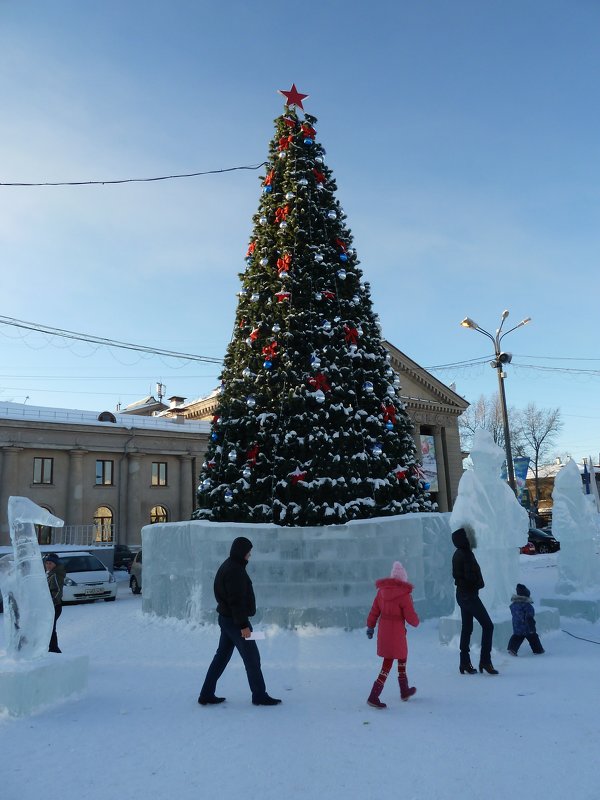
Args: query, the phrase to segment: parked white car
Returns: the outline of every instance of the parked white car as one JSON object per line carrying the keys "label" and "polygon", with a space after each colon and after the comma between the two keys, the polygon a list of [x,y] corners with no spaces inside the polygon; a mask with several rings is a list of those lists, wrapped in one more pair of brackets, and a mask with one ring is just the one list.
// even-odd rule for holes
{"label": "parked white car", "polygon": [[63,590],[63,603],[87,601],[92,601],[98,599],[103,599],[107,601],[115,601],[117,592],[117,584],[113,575],[97,557],[87,551],[60,553],[59,556],[66,573]]}
{"label": "parked white car", "polygon": [[141,550],[136,553],[130,568],[130,579],[129,583],[131,590],[134,594],[139,594],[142,589],[142,552]]}

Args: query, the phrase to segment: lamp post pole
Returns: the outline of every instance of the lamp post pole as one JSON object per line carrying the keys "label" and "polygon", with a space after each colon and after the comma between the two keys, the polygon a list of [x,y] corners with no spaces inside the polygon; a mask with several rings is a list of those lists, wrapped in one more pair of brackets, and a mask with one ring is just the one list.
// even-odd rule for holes
{"label": "lamp post pole", "polygon": [[526,318],[512,328],[502,333],[504,322],[509,314],[509,310],[504,310],[501,316],[501,323],[494,336],[482,328],[470,318],[466,317],[460,324],[464,327],[478,331],[489,338],[494,346],[495,359],[491,362],[491,366],[497,370],[499,389],[499,394],[503,424],[508,482],[512,490],[516,493],[516,485],[514,473],[506,397],[504,385],[506,374],[503,369],[504,365],[510,363],[512,359],[512,354],[502,351],[501,340],[509,333],[529,323],[531,318]]}

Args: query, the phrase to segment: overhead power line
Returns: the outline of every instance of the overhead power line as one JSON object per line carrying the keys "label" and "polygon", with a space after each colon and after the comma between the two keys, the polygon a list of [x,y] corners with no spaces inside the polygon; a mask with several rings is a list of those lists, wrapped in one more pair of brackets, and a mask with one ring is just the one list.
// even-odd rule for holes
{"label": "overhead power line", "polygon": [[223,364],[222,359],[192,354],[183,353],[113,340],[51,327],[2,316],[0,316],[0,324],[38,332],[67,339],[72,339],[94,344],[168,357],[214,364]]}
{"label": "overhead power line", "polygon": [[[534,370],[542,372],[574,374],[593,376],[600,376],[600,369],[592,369],[571,367],[549,366],[521,363],[515,362],[513,357],[511,367],[517,370]],[[490,361],[490,357],[484,357],[484,358],[427,367],[425,369],[431,372],[445,372],[457,369],[465,369],[482,366]],[[594,360],[592,359],[580,359],[583,360]]]}
{"label": "overhead power line", "polygon": [[67,181],[25,182],[6,182],[0,181],[0,186],[9,187],[39,187],[46,186],[50,187],[63,186],[104,185],[111,185],[132,183],[155,182],[177,179],[195,177],[213,174],[219,174],[242,170],[257,170],[266,165],[268,163],[264,161],[255,165],[247,165],[196,172],[143,178],[132,178],[104,180]]}

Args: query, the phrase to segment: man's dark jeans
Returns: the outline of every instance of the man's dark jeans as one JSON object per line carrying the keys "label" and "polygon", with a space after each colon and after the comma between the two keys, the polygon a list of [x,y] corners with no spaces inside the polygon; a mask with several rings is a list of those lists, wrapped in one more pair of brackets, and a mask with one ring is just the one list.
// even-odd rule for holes
{"label": "man's dark jeans", "polygon": [[460,641],[460,655],[461,663],[467,663],[471,660],[469,656],[470,648],[470,639],[473,629],[473,619],[477,620],[482,628],[482,633],[480,657],[480,663],[488,665],[491,661],[491,650],[494,625],[477,593],[463,592],[457,590],[456,595],[457,602],[461,610],[462,623]]}
{"label": "man's dark jeans", "polygon": [[259,701],[264,699],[266,695],[266,688],[261,669],[260,653],[255,641],[245,640],[241,635],[239,626],[234,623],[232,618],[219,615],[218,621],[221,631],[219,643],[216,653],[210,665],[200,694],[200,698],[210,698],[215,696],[217,682],[221,676],[230,660],[235,647],[242,657],[251,691],[253,701]]}

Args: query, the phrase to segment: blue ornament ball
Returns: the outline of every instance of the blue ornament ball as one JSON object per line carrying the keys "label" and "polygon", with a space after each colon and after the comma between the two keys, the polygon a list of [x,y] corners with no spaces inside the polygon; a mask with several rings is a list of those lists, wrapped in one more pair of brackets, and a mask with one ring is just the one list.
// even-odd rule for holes
{"label": "blue ornament ball", "polygon": [[212,432],[211,434],[211,438],[213,441],[217,441],[218,439],[218,435],[216,432]]}
{"label": "blue ornament ball", "polygon": [[272,188],[270,185],[266,185],[268,186],[263,187],[263,193],[270,193],[272,192]]}
{"label": "blue ornament ball", "polygon": [[386,422],[385,426],[387,430],[392,430],[394,427],[393,423],[391,421],[387,421],[389,422]]}
{"label": "blue ornament ball", "polygon": [[308,145],[312,145],[313,143],[313,139],[308,137],[304,139],[304,144]]}
{"label": "blue ornament ball", "polygon": [[265,360],[264,365],[263,365],[266,369],[270,369],[272,366],[272,362],[269,360]]}
{"label": "blue ornament ball", "polygon": [[341,253],[339,257],[342,262],[346,262],[348,260],[348,256],[344,253]]}
{"label": "blue ornament ball", "polygon": [[425,490],[429,490],[430,488],[430,484],[429,482],[425,482],[423,485],[423,486]]}

